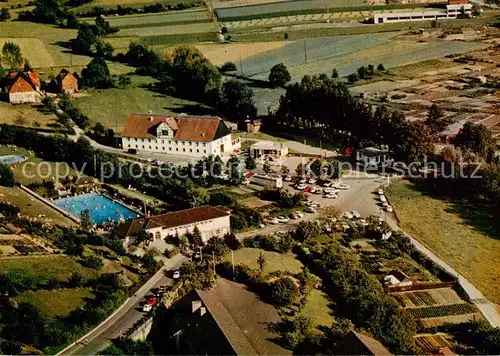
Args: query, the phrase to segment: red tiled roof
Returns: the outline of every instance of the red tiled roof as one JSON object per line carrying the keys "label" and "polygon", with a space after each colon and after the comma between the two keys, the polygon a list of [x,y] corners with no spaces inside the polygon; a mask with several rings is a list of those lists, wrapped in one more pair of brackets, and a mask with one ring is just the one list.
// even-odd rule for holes
{"label": "red tiled roof", "polygon": [[36,91],[36,90],[32,84],[27,81],[24,77],[20,76],[19,76],[12,85],[9,90],[9,94],[19,93],[23,93]]}
{"label": "red tiled roof", "polygon": [[209,142],[230,133],[229,129],[221,119],[216,117],[194,117],[182,116],[176,117],[164,115],[131,114],[122,133],[122,137],[147,138],[152,138],[156,137],[155,127],[164,122],[168,124],[175,132],[174,138],[177,140],[190,141]]}
{"label": "red tiled roof", "polygon": [[124,237],[131,236],[138,233],[143,229],[148,229],[160,227],[170,228],[180,226],[186,225],[230,215],[230,210],[224,207],[216,206],[202,206],[198,207],[174,212],[169,212],[164,214],[138,219],[121,224],[117,231],[120,236]]}

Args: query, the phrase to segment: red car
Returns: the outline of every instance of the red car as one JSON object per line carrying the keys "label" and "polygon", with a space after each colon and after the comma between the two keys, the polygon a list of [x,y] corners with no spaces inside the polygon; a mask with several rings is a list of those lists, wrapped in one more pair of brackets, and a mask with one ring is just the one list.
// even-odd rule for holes
{"label": "red car", "polygon": [[307,186],[306,189],[305,187],[303,191],[306,192],[310,192],[312,190],[312,186],[308,185],[310,186]]}
{"label": "red car", "polygon": [[152,297],[148,299],[146,303],[147,305],[151,305],[151,306],[156,304],[159,300],[159,299],[155,297]]}

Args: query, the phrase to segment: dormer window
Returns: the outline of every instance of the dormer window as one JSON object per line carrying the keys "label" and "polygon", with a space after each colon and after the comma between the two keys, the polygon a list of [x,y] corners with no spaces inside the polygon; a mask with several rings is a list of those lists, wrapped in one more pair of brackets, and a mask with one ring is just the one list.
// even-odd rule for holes
{"label": "dormer window", "polygon": [[161,133],[162,136],[169,136],[169,131],[167,130],[162,130]]}

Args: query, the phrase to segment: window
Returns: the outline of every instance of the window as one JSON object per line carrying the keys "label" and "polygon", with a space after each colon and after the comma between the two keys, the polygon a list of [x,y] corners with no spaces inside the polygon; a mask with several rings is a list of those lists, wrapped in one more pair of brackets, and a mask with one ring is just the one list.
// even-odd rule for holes
{"label": "window", "polygon": [[192,142],[190,140],[189,145],[190,146],[192,146]]}
{"label": "window", "polygon": [[206,145],[206,143],[203,143],[204,148]]}
{"label": "window", "polygon": [[168,144],[171,144],[173,142],[170,140],[169,139]]}
{"label": "window", "polygon": [[187,151],[185,150],[187,149],[183,148],[183,152]]}
{"label": "window", "polygon": [[161,144],[164,144],[164,140],[161,140]]}
{"label": "window", "polygon": [[220,229],[216,229],[216,234],[220,234]]}
{"label": "window", "polygon": [[176,147],[176,151],[179,151],[178,147],[177,149]]}
{"label": "window", "polygon": [[151,139],[148,139],[148,142],[151,142]]}
{"label": "window", "polygon": [[151,149],[151,146],[149,146],[149,149]]}
{"label": "window", "polygon": [[146,146],[142,145],[142,149],[146,148],[144,147]]}
{"label": "window", "polygon": [[169,131],[167,130],[162,130],[161,133],[162,136],[168,136],[169,135]]}
{"label": "window", "polygon": [[158,150],[158,146],[157,147],[156,145],[155,150]]}
{"label": "window", "polygon": [[199,149],[197,149],[196,152],[199,153]]}
{"label": "window", "polygon": [[188,151],[192,152],[192,149],[191,149]]}
{"label": "window", "polygon": [[164,151],[165,151],[165,147],[162,147]]}
{"label": "window", "polygon": [[135,148],[138,148],[138,145],[135,145]]}
{"label": "window", "polygon": [[169,147],[169,151],[172,151],[172,149],[173,148]]}
{"label": "window", "polygon": [[199,142],[196,142],[196,146],[199,146]]}
{"label": "window", "polygon": [[207,152],[205,149],[204,151],[205,155]]}
{"label": "window", "polygon": [[182,141],[182,145],[185,145],[185,141]]}

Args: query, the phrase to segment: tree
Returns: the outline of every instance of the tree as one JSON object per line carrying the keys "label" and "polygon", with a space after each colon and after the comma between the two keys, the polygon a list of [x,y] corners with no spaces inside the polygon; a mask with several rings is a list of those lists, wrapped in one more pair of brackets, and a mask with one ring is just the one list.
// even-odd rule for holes
{"label": "tree", "polygon": [[238,70],[237,69],[236,65],[232,62],[226,62],[219,68],[220,72],[224,73],[234,71]]}
{"label": "tree", "polygon": [[24,61],[23,71],[26,72],[33,71],[33,69],[28,59],[25,58]]}
{"label": "tree", "polygon": [[263,165],[263,170],[266,175],[270,174],[272,171],[270,163],[267,161],[265,161]]}
{"label": "tree", "polygon": [[86,209],[82,211],[80,215],[80,222],[81,226],[84,231],[90,231],[90,228],[91,230],[93,224],[92,217],[89,210],[87,209]]}
{"label": "tree", "polygon": [[79,24],[78,17],[77,19],[76,15],[71,12],[66,16],[66,27],[69,28],[74,29],[78,28]]}
{"label": "tree", "polygon": [[332,71],[332,73],[331,77],[334,79],[335,79],[339,78],[339,76],[338,72],[336,68],[335,67]]}
{"label": "tree", "polygon": [[72,50],[76,53],[87,54],[91,52],[93,46],[97,40],[97,36],[94,30],[91,25],[84,23],[79,26],[77,37],[76,39],[72,40]]}
{"label": "tree", "polygon": [[280,169],[280,173],[283,175],[288,175],[290,171],[291,170],[287,167],[289,166],[283,165],[282,165]]}
{"label": "tree", "polygon": [[61,9],[58,0],[35,0],[34,2],[35,8],[33,12],[34,17],[37,22],[45,23],[56,24],[62,20],[65,16],[65,12]]}
{"label": "tree", "polygon": [[301,221],[298,225],[297,229],[295,232],[295,236],[296,240],[301,241],[301,242],[306,241],[317,236],[321,233],[321,229],[317,223],[315,222],[311,222]]}
{"label": "tree", "polygon": [[351,83],[354,83],[358,81],[359,79],[359,75],[356,73],[352,73],[347,76],[347,80]]}
{"label": "tree", "polygon": [[471,11],[472,16],[476,17],[481,15],[481,7],[478,3],[474,2],[472,5],[472,13]]}
{"label": "tree", "polygon": [[118,78],[118,86],[121,88],[126,88],[130,86],[132,82],[130,76],[126,75],[120,75]]}
{"label": "tree", "polygon": [[2,46],[2,51],[1,60],[2,66],[11,71],[21,71],[24,61],[22,56],[20,47],[16,44],[12,42],[8,41]]}
{"label": "tree", "polygon": [[299,163],[296,168],[295,171],[297,175],[298,176],[300,177],[304,175],[305,173],[305,168],[303,164],[304,163]]}
{"label": "tree", "polygon": [[368,68],[362,66],[357,69],[357,74],[360,79],[367,79],[371,76],[370,75]]}
{"label": "tree", "polygon": [[106,58],[108,59],[112,58],[114,49],[112,45],[106,42],[97,41],[96,46],[96,56]]}
{"label": "tree", "polygon": [[110,76],[110,72],[106,63],[104,59],[100,58],[93,58],[90,62],[85,69],[83,69],[81,74],[83,85],[89,87],[93,87],[103,89],[108,88],[113,86],[114,84]]}
{"label": "tree", "polygon": [[437,134],[438,133],[445,129],[446,127],[450,122],[449,120],[443,119],[443,115],[444,115],[442,111],[436,104],[432,104],[430,108],[429,109],[427,117],[425,122],[426,124],[433,134]]}
{"label": "tree", "polygon": [[226,118],[231,121],[241,123],[248,119],[252,119],[255,118],[257,114],[257,110],[254,104],[254,93],[247,85],[240,81],[233,79],[231,79],[223,83],[221,98],[218,105],[221,112],[223,112]]}
{"label": "tree", "polygon": [[491,157],[494,152],[495,148],[495,143],[490,130],[487,129],[484,125],[480,124],[477,125],[468,121],[462,128],[454,139],[454,143],[461,148],[470,150],[478,154],[482,157],[486,159],[489,157]]}
{"label": "tree", "polygon": [[283,63],[280,63],[275,65],[271,68],[270,73],[268,78],[270,83],[274,86],[283,86],[291,80],[291,76],[287,68]]}
{"label": "tree", "polygon": [[54,100],[54,98],[49,96],[47,96],[42,99],[42,105],[43,105],[40,111],[46,114],[50,114],[55,113],[57,109]]}
{"label": "tree", "polygon": [[367,71],[369,76],[373,76],[375,73],[375,66],[373,64],[369,64],[367,67]]}
{"label": "tree", "polygon": [[257,262],[262,274],[264,271],[264,267],[265,267],[267,263],[265,258],[262,252],[261,251],[257,260]]}
{"label": "tree", "polygon": [[236,185],[242,183],[245,179],[241,167],[240,168],[241,163],[238,157],[234,156],[233,156],[228,160],[227,165],[229,175],[229,179],[232,184]]}
{"label": "tree", "polygon": [[2,22],[7,20],[11,17],[9,12],[7,8],[2,8],[0,12],[0,22]]}
{"label": "tree", "polygon": [[106,129],[102,123],[98,122],[94,125],[93,129],[94,133],[100,136],[102,136],[106,133]]}
{"label": "tree", "polygon": [[294,281],[289,277],[284,277],[278,279],[270,285],[271,291],[271,302],[278,306],[286,306],[292,304],[298,295],[299,290]]}
{"label": "tree", "polygon": [[202,235],[197,225],[196,224],[191,234],[192,241],[194,245],[198,246],[202,244],[203,243],[202,236]]}
{"label": "tree", "polygon": [[246,157],[245,162],[245,168],[250,171],[255,169],[257,165],[253,157],[252,158],[250,154]]}
{"label": "tree", "polygon": [[314,173],[316,177],[321,177],[325,172],[323,164],[322,159],[317,159],[313,161],[310,166],[311,171]]}
{"label": "tree", "polygon": [[5,186],[11,187],[14,186],[15,182],[14,175],[12,171],[8,165],[4,164],[0,164],[0,185]]}
{"label": "tree", "polygon": [[142,258],[142,264],[145,269],[151,274],[155,273],[157,269],[157,263],[154,257],[151,253],[152,252],[147,252]]}
{"label": "tree", "polygon": [[87,267],[90,268],[98,270],[102,269],[104,266],[103,259],[97,256],[90,255],[82,258],[82,264]]}

